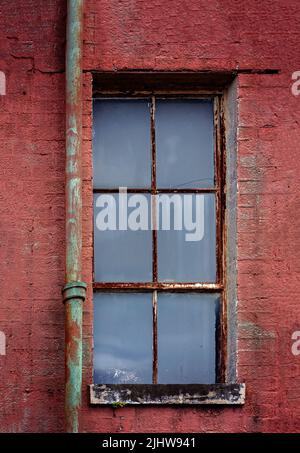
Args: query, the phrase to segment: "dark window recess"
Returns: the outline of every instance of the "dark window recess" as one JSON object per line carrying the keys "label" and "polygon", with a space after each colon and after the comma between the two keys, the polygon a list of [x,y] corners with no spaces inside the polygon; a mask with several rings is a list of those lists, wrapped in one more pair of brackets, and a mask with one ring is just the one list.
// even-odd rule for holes
{"label": "dark window recess", "polygon": [[[115,95],[95,99],[93,112],[94,200],[94,383],[112,385],[155,384],[163,390],[165,384],[181,385],[196,384],[213,384],[224,381],[226,332],[223,268],[223,243],[224,191],[220,104],[219,96],[179,96],[163,95],[125,98]],[[146,217],[137,219],[137,207],[135,195],[143,195],[148,208]],[[125,194],[128,223],[132,214],[133,225],[140,225],[140,229],[124,227],[124,206]],[[115,223],[115,229],[98,229],[99,218]],[[192,213],[186,226],[185,207]],[[199,232],[191,228],[200,220]],[[170,206],[162,208],[163,196]],[[124,198],[120,202],[119,193],[120,186]],[[149,399],[161,400],[150,393]],[[168,211],[171,224],[166,226]],[[187,234],[192,232],[192,239],[187,241]],[[108,208],[114,214],[109,218]]]}

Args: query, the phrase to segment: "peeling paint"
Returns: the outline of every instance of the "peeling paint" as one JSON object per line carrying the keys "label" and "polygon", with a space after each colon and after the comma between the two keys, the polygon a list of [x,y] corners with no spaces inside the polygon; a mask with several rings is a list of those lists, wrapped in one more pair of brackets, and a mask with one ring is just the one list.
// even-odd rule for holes
{"label": "peeling paint", "polygon": [[266,338],[275,339],[276,337],[276,333],[272,331],[269,331],[265,330],[261,327],[251,322],[239,322],[239,327],[247,332],[247,337],[251,338],[260,339],[268,339]]}
{"label": "peeling paint", "polygon": [[81,282],[82,225],[81,159],[82,155],[81,147],[82,143],[82,43],[83,21],[83,0],[68,0],[66,64],[66,161],[65,165],[66,181],[66,275],[65,279],[66,284],[63,290],[63,294],[65,305],[65,402],[65,420],[67,432],[78,432],[79,428],[78,412],[81,404],[82,366],[82,304],[85,298],[86,285]]}
{"label": "peeling paint", "polygon": [[90,385],[90,405],[111,405],[117,403],[121,403],[125,405],[191,405],[242,405],[245,401],[245,384],[214,384],[210,385],[192,384],[187,385],[175,384],[170,384],[166,385],[162,384],[150,385],[136,384],[100,385]]}

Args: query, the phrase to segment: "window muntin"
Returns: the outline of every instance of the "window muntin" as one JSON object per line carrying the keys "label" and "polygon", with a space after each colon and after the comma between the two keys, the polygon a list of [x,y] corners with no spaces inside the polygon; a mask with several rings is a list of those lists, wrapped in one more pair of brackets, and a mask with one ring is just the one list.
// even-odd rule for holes
{"label": "window muntin", "polygon": [[[146,321],[152,332],[152,362],[151,383],[213,383],[220,380],[222,363],[220,356],[220,332],[224,332],[224,326],[220,326],[220,316],[224,302],[222,272],[222,202],[223,187],[221,175],[222,158],[219,145],[219,125],[218,98],[184,97],[180,98],[153,96],[146,99],[95,99],[94,104],[94,190],[95,204],[99,194],[117,194],[119,187],[127,187],[128,194],[141,193],[146,195],[175,194],[181,196],[203,194],[206,205],[204,223],[207,234],[199,243],[184,243],[181,231],[98,231],[94,228],[94,267],[95,313],[101,313],[101,298],[118,293],[129,302],[138,294],[147,294],[152,300],[151,318]],[[123,149],[124,135],[119,138],[107,138],[106,146],[102,145],[100,136],[105,124],[110,122],[109,135],[119,135],[113,128],[114,120],[113,111],[122,106],[124,124],[138,115],[123,112],[125,103],[131,112],[137,106],[143,105],[138,122],[141,126],[138,137],[139,144],[134,152],[127,150],[129,158],[119,157],[118,152]],[[94,321],[95,338],[94,383],[148,383],[150,374],[139,374],[138,369],[122,368],[119,357],[113,378],[99,370],[106,369],[99,353],[104,347],[105,342],[102,335],[102,342],[97,340],[99,314]],[[169,338],[181,337],[181,344],[186,344],[186,355],[167,340],[169,327]],[[199,332],[193,328],[195,344],[186,340],[190,335],[188,323],[198,318]],[[133,308],[123,312],[124,324],[129,325],[136,315]],[[127,165],[139,154],[135,168],[129,178],[130,170],[122,171],[122,164]],[[101,164],[105,159],[111,162],[105,178],[101,178]],[[133,143],[135,124],[128,127],[129,141]],[[166,310],[173,306],[175,311],[168,315],[174,321],[168,326]],[[146,137],[150,137],[150,156],[147,161],[149,141]],[[111,311],[111,318],[117,313],[115,306]],[[187,141],[186,147],[182,149],[183,140]],[[164,357],[168,357],[171,363],[167,364]],[[185,126],[179,127],[181,118]],[[109,347],[105,354],[111,354]],[[95,206],[95,219],[98,210]],[[182,365],[176,367],[181,359]],[[172,136],[168,142],[168,133]],[[151,173],[151,185],[148,181]],[[126,357],[126,347],[123,353]]]}

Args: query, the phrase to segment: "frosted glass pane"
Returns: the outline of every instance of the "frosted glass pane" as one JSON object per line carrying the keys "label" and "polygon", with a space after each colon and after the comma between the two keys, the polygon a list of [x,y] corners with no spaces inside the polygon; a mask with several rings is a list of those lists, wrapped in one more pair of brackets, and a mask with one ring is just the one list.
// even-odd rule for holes
{"label": "frosted glass pane", "polygon": [[188,384],[197,383],[206,384],[215,383],[215,370],[216,354],[215,333],[218,320],[219,296],[215,294],[182,294],[170,293],[166,294],[159,294],[158,299],[158,383],[165,384]]}
{"label": "frosted glass pane", "polygon": [[156,142],[157,164],[157,187],[164,188],[187,188],[210,187],[214,187],[214,154],[213,105],[211,101],[197,100],[157,100],[156,105]]}
{"label": "frosted glass pane", "polygon": [[[160,281],[174,282],[178,281],[187,282],[216,282],[216,227],[215,194],[189,194],[182,195],[176,194],[182,201],[182,211],[178,208],[179,204],[175,203],[171,205],[171,219],[175,219],[170,230],[158,229],[158,276]],[[190,230],[183,228],[180,231],[175,229],[176,224],[181,220],[182,226],[187,225]],[[192,222],[190,225],[191,215],[193,215],[193,221],[195,225],[191,230]]]}
{"label": "frosted glass pane", "polygon": [[150,108],[147,100],[94,100],[93,125],[93,158],[94,188],[131,187],[142,188],[150,186],[151,182]]}
{"label": "frosted glass pane", "polygon": [[121,383],[152,383],[152,305],[151,294],[121,293],[94,293],[94,383],[101,383],[114,384]]}
{"label": "frosted glass pane", "polygon": [[[119,199],[118,194],[105,194],[102,199],[103,194],[94,194],[94,280],[100,282],[135,282],[152,281],[152,233],[150,227],[146,230],[140,230],[134,231],[128,228],[127,230],[120,230],[119,215]],[[103,211],[110,212],[109,216],[113,216],[115,206],[116,217],[115,230],[109,229],[104,231],[98,228],[103,226]],[[111,221],[110,225],[113,226],[113,217],[105,216],[104,222]],[[104,204],[104,200],[112,200],[115,204]],[[133,211],[135,208],[128,208],[128,218]],[[101,199],[102,207],[97,207]],[[121,217],[127,221],[127,215]],[[148,224],[150,225],[150,218]]]}

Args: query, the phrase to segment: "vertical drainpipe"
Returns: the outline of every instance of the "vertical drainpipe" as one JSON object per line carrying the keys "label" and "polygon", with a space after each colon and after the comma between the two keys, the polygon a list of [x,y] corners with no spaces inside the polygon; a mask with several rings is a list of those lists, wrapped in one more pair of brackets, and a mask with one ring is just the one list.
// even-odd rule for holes
{"label": "vertical drainpipe", "polygon": [[81,186],[82,182],[81,173],[82,160],[81,156],[82,134],[82,40],[83,18],[83,0],[68,0],[66,42],[66,161],[65,165],[66,217],[66,265],[65,285],[62,292],[65,306],[65,423],[66,432],[78,432],[79,426],[79,413],[81,402],[82,372],[82,307],[86,293],[86,284],[81,281],[82,275],[81,263],[82,247],[82,191]]}

